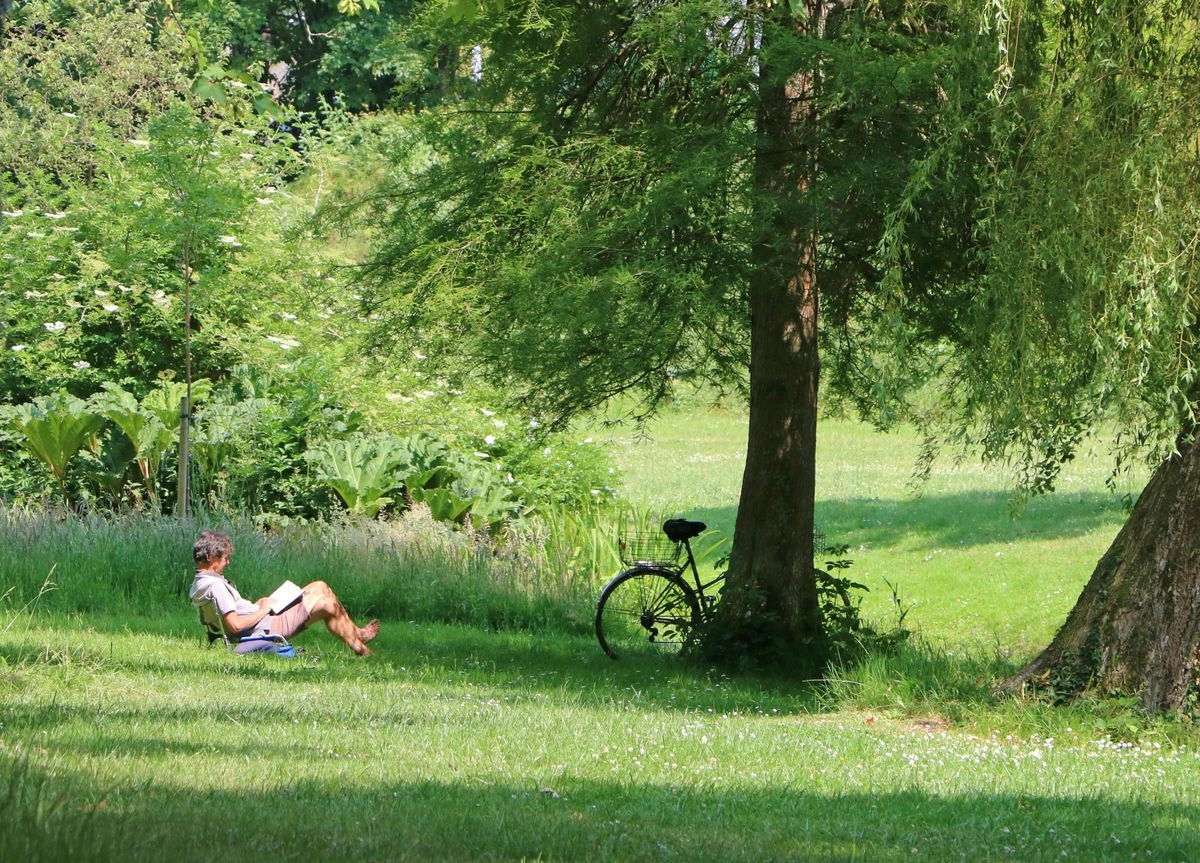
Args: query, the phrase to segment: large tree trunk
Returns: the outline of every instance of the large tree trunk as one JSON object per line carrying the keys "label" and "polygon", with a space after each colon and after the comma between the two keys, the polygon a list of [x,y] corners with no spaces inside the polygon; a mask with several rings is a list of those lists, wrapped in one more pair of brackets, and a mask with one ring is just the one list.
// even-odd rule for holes
{"label": "large tree trunk", "polygon": [[[815,167],[814,73],[804,69],[783,79],[769,64],[760,51],[760,81],[755,168],[756,200],[764,201],[750,282],[751,352],[748,445],[731,558],[718,623],[709,642],[714,651],[786,664],[806,673],[819,671],[824,659],[821,621],[812,566],[818,380],[816,246],[816,226],[796,222],[797,204],[809,190]],[[789,26],[804,27],[818,18],[794,18]],[[780,15],[780,3],[771,12]]]}
{"label": "large tree trunk", "polygon": [[1077,603],[1049,647],[1003,686],[1012,692],[1030,685],[1068,696],[1086,691],[1137,695],[1145,708],[1152,711],[1177,709],[1182,704],[1193,681],[1195,656],[1200,642],[1200,441],[1182,442],[1179,454],[1167,459],[1156,470],[1118,536],[1098,564]]}

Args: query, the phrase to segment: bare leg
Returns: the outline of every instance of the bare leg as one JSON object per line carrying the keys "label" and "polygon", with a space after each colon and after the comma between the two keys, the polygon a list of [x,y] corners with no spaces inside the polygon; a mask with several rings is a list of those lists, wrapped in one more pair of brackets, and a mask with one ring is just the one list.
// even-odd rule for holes
{"label": "bare leg", "polygon": [[365,627],[361,628],[356,625],[327,584],[321,580],[305,585],[301,601],[309,612],[310,620],[323,620],[331,633],[345,644],[359,656],[368,656],[370,652],[365,643],[371,640],[379,633],[379,623],[375,619]]}

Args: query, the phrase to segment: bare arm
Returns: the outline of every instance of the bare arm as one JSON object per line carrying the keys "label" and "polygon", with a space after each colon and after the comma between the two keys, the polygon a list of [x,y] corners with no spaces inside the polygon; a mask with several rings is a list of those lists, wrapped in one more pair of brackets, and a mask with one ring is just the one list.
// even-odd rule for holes
{"label": "bare arm", "polygon": [[260,610],[243,615],[233,612],[226,613],[223,618],[228,632],[240,634],[252,628],[270,613],[270,602],[268,597],[262,597],[256,603]]}

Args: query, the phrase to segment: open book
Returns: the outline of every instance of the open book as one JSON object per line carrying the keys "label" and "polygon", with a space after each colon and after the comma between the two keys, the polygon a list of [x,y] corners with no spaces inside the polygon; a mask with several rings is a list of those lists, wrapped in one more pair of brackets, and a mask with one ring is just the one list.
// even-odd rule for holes
{"label": "open book", "polygon": [[268,598],[268,602],[271,614],[278,614],[293,605],[301,598],[303,589],[288,579],[274,591]]}

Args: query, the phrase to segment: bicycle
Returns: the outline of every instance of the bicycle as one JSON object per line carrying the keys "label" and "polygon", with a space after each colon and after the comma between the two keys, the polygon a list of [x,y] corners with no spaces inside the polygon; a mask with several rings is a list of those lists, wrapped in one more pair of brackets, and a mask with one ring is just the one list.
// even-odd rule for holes
{"label": "bicycle", "polygon": [[[609,581],[599,596],[595,618],[596,635],[605,653],[614,660],[623,653],[648,644],[666,653],[678,652],[699,626],[712,619],[718,596],[710,591],[725,580],[724,572],[706,582],[700,578],[690,541],[708,529],[704,522],[670,519],[661,526],[665,539],[656,532],[632,534],[618,541],[621,562],[627,567]],[[835,599],[848,609],[853,605],[843,581],[817,568],[818,591]],[[814,554],[825,550],[824,534],[814,533]],[[683,577],[689,568],[691,572],[692,584]],[[686,550],[686,559],[679,563],[682,550]]]}

